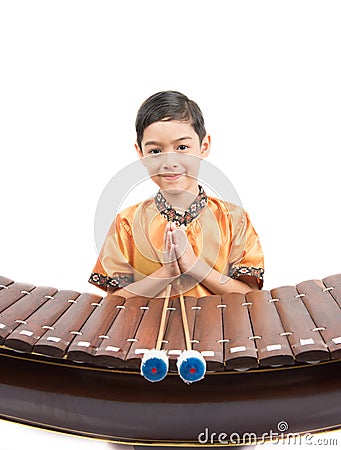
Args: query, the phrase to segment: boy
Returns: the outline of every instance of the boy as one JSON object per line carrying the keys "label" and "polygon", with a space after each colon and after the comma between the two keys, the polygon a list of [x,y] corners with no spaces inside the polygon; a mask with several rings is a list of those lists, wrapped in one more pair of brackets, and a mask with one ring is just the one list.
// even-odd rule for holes
{"label": "boy", "polygon": [[155,197],[128,208],[118,214],[108,233],[89,281],[101,288],[127,298],[138,295],[149,297],[164,296],[167,285],[172,284],[172,296],[180,292],[198,297],[229,292],[245,293],[253,289],[261,289],[263,280],[263,255],[259,240],[246,212],[238,206],[206,195],[205,191],[198,183],[198,174],[201,160],[207,157],[210,151],[210,137],[206,132],[203,116],[198,105],[179,92],[163,91],[151,96],[141,105],[136,118],[137,140],[135,146],[138,156],[146,167],[150,177],[159,186],[159,191]]}

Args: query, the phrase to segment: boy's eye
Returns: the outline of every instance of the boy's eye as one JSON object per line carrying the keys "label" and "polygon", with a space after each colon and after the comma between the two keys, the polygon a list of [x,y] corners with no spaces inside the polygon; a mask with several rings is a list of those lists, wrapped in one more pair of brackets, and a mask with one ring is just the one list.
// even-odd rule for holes
{"label": "boy's eye", "polygon": [[148,152],[151,154],[157,154],[161,153],[161,150],[159,149],[152,149]]}
{"label": "boy's eye", "polygon": [[186,145],[182,144],[178,146],[178,150],[179,150],[183,151],[188,149],[189,147]]}

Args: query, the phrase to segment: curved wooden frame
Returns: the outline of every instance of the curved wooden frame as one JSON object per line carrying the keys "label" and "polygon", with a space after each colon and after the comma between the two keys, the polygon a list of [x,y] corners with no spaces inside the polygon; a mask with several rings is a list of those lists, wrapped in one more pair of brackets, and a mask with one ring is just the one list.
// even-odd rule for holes
{"label": "curved wooden frame", "polygon": [[[226,329],[240,331],[243,323],[235,317],[245,317],[245,349],[249,339],[261,335],[265,343],[271,327],[279,343],[279,336],[288,334],[296,364],[285,345],[268,346],[274,356],[265,358],[260,354],[265,345],[253,346],[251,357],[241,359],[260,361],[260,368],[240,372],[235,370],[244,366],[226,364],[225,370],[206,374],[204,380],[189,386],[183,383],[176,372],[171,372],[161,383],[151,383],[141,377],[135,367],[111,369],[92,365],[85,358],[83,364],[75,363],[79,357],[75,340],[54,337],[49,340],[47,331],[42,341],[38,335],[38,345],[32,346],[32,334],[27,325],[37,307],[43,317],[46,309],[39,307],[60,294],[73,304],[79,303],[72,298],[85,298],[88,309],[96,308],[98,296],[67,291],[56,293],[54,288],[36,288],[32,285],[17,283],[13,291],[8,290],[9,295],[3,295],[1,332],[0,411],[1,418],[53,430],[120,443],[154,446],[201,446],[204,440],[207,447],[224,446],[220,438],[228,445],[228,436],[251,436],[262,442],[287,433],[304,433],[341,428],[341,385],[340,380],[341,330],[339,320],[341,301],[341,274],[320,281],[305,282],[295,287],[278,288],[271,291],[253,291],[247,294],[246,301],[237,293],[224,298],[224,305],[214,295],[207,304],[219,317],[218,322],[227,319]],[[77,306],[67,317],[67,334],[81,335],[71,323],[81,327],[88,313]],[[301,318],[309,314],[309,324],[302,323],[311,339],[299,339],[299,333],[289,332],[290,326],[298,330],[301,326],[297,308],[301,310]],[[233,312],[228,316],[218,314],[216,303],[230,309],[243,308],[243,315],[238,316]],[[101,313],[99,322],[105,331],[110,325],[106,311],[112,311],[112,304],[107,304]],[[210,320],[209,329],[214,329],[213,315],[209,314],[200,318],[207,330],[207,316]],[[0,287],[5,291],[12,281],[0,276]],[[277,301],[280,316],[267,314]],[[65,351],[71,341],[73,356],[68,359]],[[60,323],[61,311],[53,309],[56,320]],[[40,349],[42,354],[31,352],[27,348]],[[216,362],[210,361],[210,370],[215,370]],[[255,318],[250,330],[249,315]],[[271,367],[273,364],[287,364],[280,367]],[[282,323],[286,333],[280,333]],[[270,328],[265,327],[264,323],[272,323]],[[323,362],[307,364],[318,359]],[[283,431],[279,424],[287,424]],[[89,326],[89,334],[95,331]],[[321,294],[325,301],[319,301]]]}
{"label": "curved wooden frame", "polygon": [[55,361],[46,362],[20,356],[1,355],[0,395],[3,400],[0,413],[0,417],[40,427],[119,443],[153,445],[177,445],[198,446],[200,433],[206,433],[209,437],[208,445],[220,445],[217,440],[220,433],[242,435],[253,433],[259,441],[271,433],[279,433],[278,424],[284,421],[288,424],[288,433],[302,433],[339,428],[341,424],[341,385],[339,379],[341,361],[336,361],[309,366],[291,367],[241,373],[233,372],[207,375],[204,380],[189,387],[176,376],[169,376],[162,383],[152,384],[138,375],[61,364]]}

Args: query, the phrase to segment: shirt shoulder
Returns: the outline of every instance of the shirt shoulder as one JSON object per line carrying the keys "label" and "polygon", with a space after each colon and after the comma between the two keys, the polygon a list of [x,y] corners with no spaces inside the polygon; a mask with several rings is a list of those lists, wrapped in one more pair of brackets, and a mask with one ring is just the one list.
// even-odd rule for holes
{"label": "shirt shoulder", "polygon": [[138,203],[125,208],[117,214],[116,219],[125,220],[131,223],[133,221],[137,214],[143,213],[152,209],[156,209],[154,199],[148,199],[146,200]]}
{"label": "shirt shoulder", "polygon": [[244,220],[246,213],[244,209],[239,205],[214,197],[208,196],[208,206],[216,215],[218,218],[222,214],[225,216],[230,216],[230,220],[234,223],[239,223]]}

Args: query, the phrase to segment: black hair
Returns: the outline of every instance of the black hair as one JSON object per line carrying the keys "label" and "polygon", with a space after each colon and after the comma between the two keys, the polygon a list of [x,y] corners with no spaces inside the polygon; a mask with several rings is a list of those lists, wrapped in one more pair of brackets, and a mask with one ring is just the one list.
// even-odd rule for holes
{"label": "black hair", "polygon": [[206,135],[205,123],[202,112],[197,104],[182,93],[175,91],[163,91],[155,94],[146,99],[141,106],[138,111],[135,124],[137,136],[137,142],[140,150],[144,131],[147,127],[153,123],[160,121],[169,121],[173,120],[190,122],[190,123],[199,137],[200,144]]}

